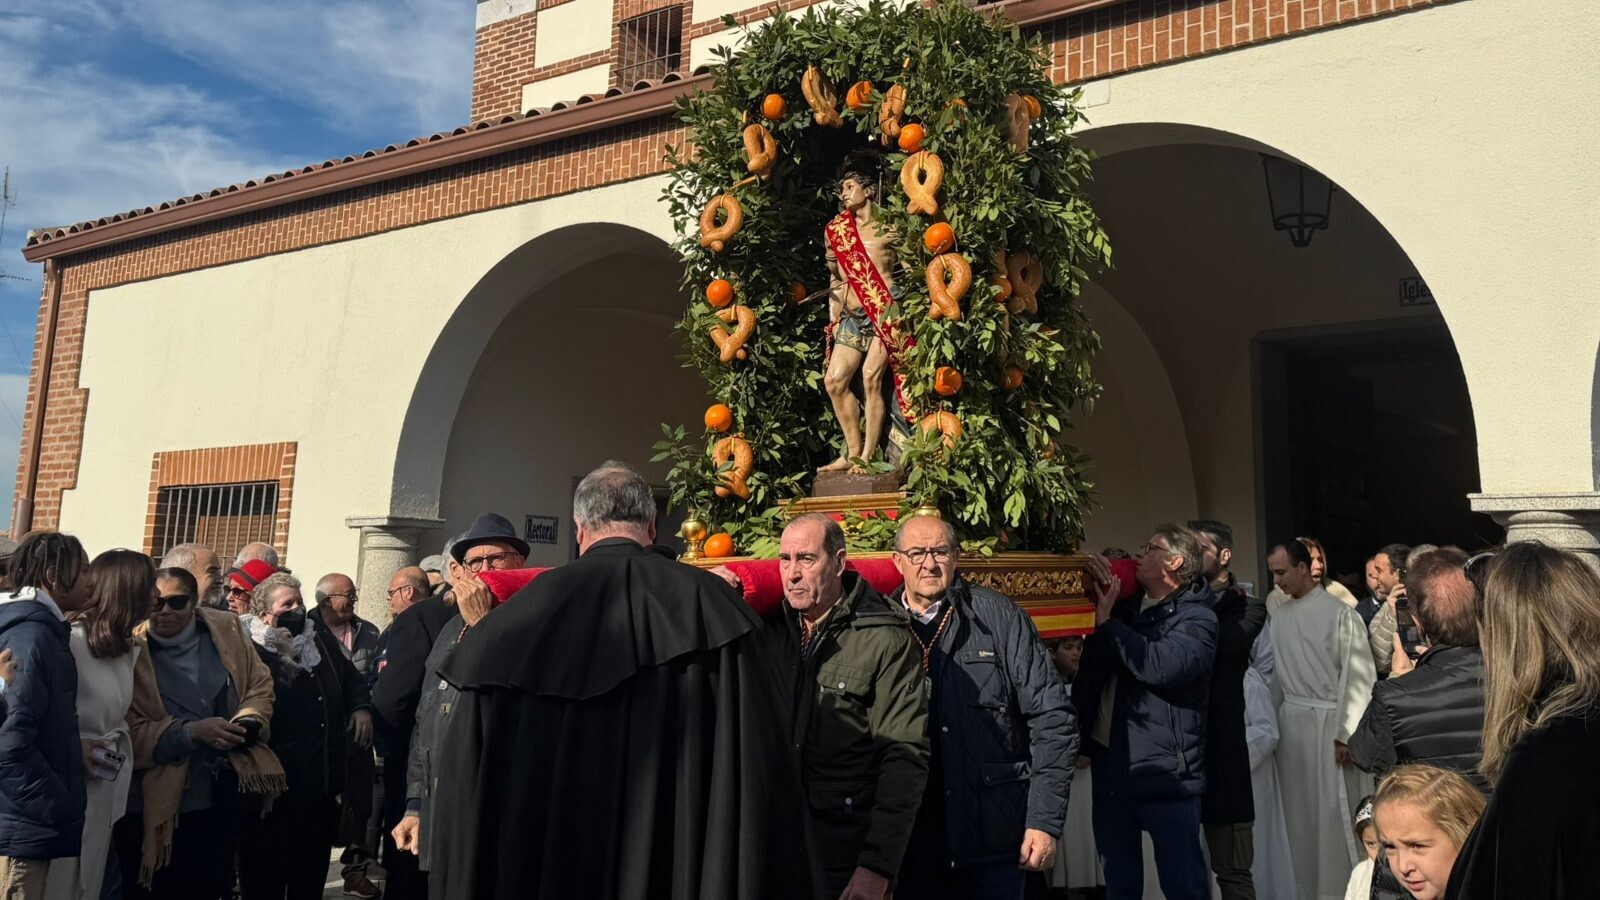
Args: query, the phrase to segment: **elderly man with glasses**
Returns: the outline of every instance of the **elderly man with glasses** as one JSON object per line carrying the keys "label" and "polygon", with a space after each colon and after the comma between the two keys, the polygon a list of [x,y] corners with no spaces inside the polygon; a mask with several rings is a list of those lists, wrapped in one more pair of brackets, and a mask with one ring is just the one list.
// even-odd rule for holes
{"label": "elderly man with glasses", "polygon": [[1210,681],[1216,651],[1218,627],[1211,588],[1203,574],[1202,543],[1193,530],[1168,523],[1157,528],[1135,557],[1139,592],[1123,601],[1120,580],[1103,557],[1091,557],[1098,588],[1095,631],[1087,640],[1073,693],[1093,773],[1093,829],[1104,864],[1108,899],[1125,900],[1143,896],[1142,832],[1151,836],[1162,894],[1170,900],[1202,900],[1210,897],[1210,879],[1201,842],[1200,804],[1205,782],[1205,744]]}
{"label": "elderly man with glasses", "polygon": [[897,895],[923,898],[1023,898],[1025,873],[1050,870],[1064,823],[1078,736],[1068,695],[1026,612],[1003,595],[969,583],[958,574],[960,548],[951,524],[933,516],[907,518],[896,535],[894,562],[904,582],[890,600],[907,611],[931,691],[929,726],[931,745],[930,773],[904,861]]}

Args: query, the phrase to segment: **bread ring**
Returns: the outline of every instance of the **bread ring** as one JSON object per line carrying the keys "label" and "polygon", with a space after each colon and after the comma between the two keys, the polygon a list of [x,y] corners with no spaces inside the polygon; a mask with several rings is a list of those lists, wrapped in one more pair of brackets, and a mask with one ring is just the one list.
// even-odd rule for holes
{"label": "bread ring", "polygon": [[927,151],[919,151],[908,158],[901,171],[902,186],[909,198],[907,208],[909,214],[935,216],[939,211],[937,196],[944,174],[944,164],[937,154]]}
{"label": "bread ring", "polygon": [[919,422],[920,429],[925,434],[937,431],[943,435],[943,442],[946,448],[950,448],[961,435],[963,430],[961,421],[955,413],[944,411],[927,414]]}
{"label": "bread ring", "polygon": [[[708,248],[715,252],[721,252],[727,242],[738,232],[742,225],[743,213],[737,198],[730,194],[721,194],[711,199],[704,208],[699,219],[700,235],[699,242],[702,247]],[[724,222],[719,226],[716,221],[718,210],[726,214]]]}
{"label": "bread ring", "polygon": [[712,339],[719,349],[721,362],[725,364],[732,363],[736,358],[742,360],[748,358],[748,354],[744,347],[755,327],[756,321],[755,313],[746,306],[737,305],[715,310],[715,315],[728,325],[738,322],[731,336],[722,326],[714,326],[709,330]]}
{"label": "bread ring", "polygon": [[732,459],[732,466],[726,471],[719,472],[719,482],[714,489],[717,496],[724,497],[733,495],[743,499],[749,499],[749,490],[746,482],[753,470],[753,452],[748,443],[740,436],[729,436],[718,441],[713,447],[712,460],[719,469]]}
{"label": "bread ring", "polygon": [[890,145],[898,138],[901,128],[901,119],[904,113],[906,99],[904,86],[896,84],[888,88],[879,109],[879,121],[885,146]]}
{"label": "bread ring", "polygon": [[1012,291],[1008,311],[1014,314],[1025,311],[1031,315],[1037,314],[1038,308],[1036,294],[1043,284],[1044,275],[1042,266],[1037,258],[1031,252],[1021,251],[1010,254],[1007,260],[1007,272]]}
{"label": "bread ring", "polygon": [[1029,147],[1028,133],[1030,122],[1029,107],[1025,98],[1019,95],[1013,94],[1006,97],[1006,123],[1009,140],[1013,147],[1019,154],[1026,153]]}
{"label": "bread ring", "polygon": [[764,125],[757,123],[747,126],[743,131],[744,148],[748,159],[747,171],[763,178],[769,177],[776,162],[777,154],[776,142],[771,133]]}
{"label": "bread ring", "polygon": [[970,265],[964,257],[955,253],[947,253],[935,257],[926,267],[925,276],[930,298],[929,318],[934,320],[945,318],[955,321],[962,317],[960,302],[971,285],[972,273]]}
{"label": "bread ring", "polygon": [[989,282],[999,287],[999,293],[995,300],[1003,304],[1013,293],[1012,283],[1008,275],[1007,258],[1007,253],[1003,249],[995,251],[993,258],[996,273],[990,276]]}
{"label": "bread ring", "polygon": [[844,121],[837,110],[837,95],[831,82],[813,64],[808,66],[801,80],[802,92],[808,104],[812,109],[816,124],[827,127],[841,127]]}

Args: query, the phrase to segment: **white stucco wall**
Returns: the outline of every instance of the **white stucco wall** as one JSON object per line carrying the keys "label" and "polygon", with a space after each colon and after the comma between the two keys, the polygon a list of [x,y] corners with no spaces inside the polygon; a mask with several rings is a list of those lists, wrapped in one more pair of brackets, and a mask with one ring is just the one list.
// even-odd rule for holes
{"label": "white stucco wall", "polygon": [[457,306],[492,267],[525,243],[570,224],[622,221],[665,240],[672,234],[666,210],[657,203],[663,181],[649,179],[309,249],[95,292],[90,299],[81,381],[90,396],[77,489],[63,496],[62,527],[79,535],[93,552],[117,546],[137,546],[143,536],[152,456],[158,451],[283,441],[300,442],[288,548],[289,564],[303,574],[355,568],[357,539],[345,516],[390,514],[395,448],[422,364]]}
{"label": "white stucco wall", "polygon": [[1600,135],[1600,62],[1591,50],[1600,40],[1600,18],[1589,4],[1532,0],[1468,0],[1122,76],[1105,81],[1106,102],[1092,109],[1093,126],[1146,122],[1186,123],[1231,132],[1268,144],[1326,173],[1362,202],[1397,240],[1430,285],[1458,345],[1476,413],[1485,492],[1590,491],[1597,485],[1591,421],[1600,323],[1600,218],[1600,180],[1591,160]]}
{"label": "white stucco wall", "polygon": [[557,102],[571,102],[584,95],[592,93],[604,93],[609,86],[611,66],[606,63],[523,85],[521,105],[523,112],[542,107],[548,107]]}
{"label": "white stucco wall", "polygon": [[567,3],[537,12],[535,37],[535,66],[544,66],[592,53],[607,50],[611,45],[613,0],[572,0]]}

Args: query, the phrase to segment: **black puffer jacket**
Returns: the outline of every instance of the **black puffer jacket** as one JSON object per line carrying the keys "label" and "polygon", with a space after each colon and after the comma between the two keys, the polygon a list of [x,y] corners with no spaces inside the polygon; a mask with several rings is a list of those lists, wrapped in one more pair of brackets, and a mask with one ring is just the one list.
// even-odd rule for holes
{"label": "black puffer jacket", "polygon": [[1490,788],[1478,769],[1482,753],[1481,733],[1484,721],[1482,652],[1478,647],[1436,646],[1425,653],[1411,672],[1375,684],[1372,700],[1348,746],[1357,767],[1378,776],[1400,764],[1423,763],[1460,772],[1487,794]]}
{"label": "black puffer jacket", "polygon": [[1080,671],[1073,685],[1073,699],[1079,715],[1079,728],[1086,739],[1094,734],[1103,693],[1111,679],[1116,679],[1109,748],[1087,739],[1083,742],[1095,766],[1097,790],[1102,779],[1110,779],[1112,791],[1136,798],[1200,797],[1205,786],[1205,739],[1210,682],[1217,641],[1217,617],[1212,610],[1213,592],[1203,580],[1197,579],[1142,612],[1143,592],[1116,605],[1107,621],[1086,639]]}
{"label": "black puffer jacket", "polygon": [[1207,823],[1241,823],[1254,821],[1254,803],[1247,738],[1243,680],[1257,636],[1261,634],[1268,616],[1265,604],[1256,600],[1231,581],[1229,587],[1215,594],[1213,609],[1218,621],[1216,654],[1212,672],[1206,734],[1206,786],[1201,805],[1201,821]]}
{"label": "black puffer jacket", "polygon": [[[1025,828],[1033,828],[1059,838],[1065,819],[1072,772],[1080,741],[1068,695],[1027,613],[1002,594],[958,580],[947,593],[952,618],[937,643],[932,694],[937,732],[930,735],[943,773],[943,785],[930,784],[928,789],[945,791],[946,831],[950,862],[958,866],[1015,862]],[[903,589],[892,598],[896,606],[903,604]]]}

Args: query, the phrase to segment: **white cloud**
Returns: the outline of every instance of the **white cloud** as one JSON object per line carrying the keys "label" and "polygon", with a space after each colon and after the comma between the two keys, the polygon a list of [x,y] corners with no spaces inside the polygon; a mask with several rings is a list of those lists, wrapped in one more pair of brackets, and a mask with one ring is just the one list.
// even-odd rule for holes
{"label": "white cloud", "polygon": [[475,16],[466,0],[277,0],[263,3],[232,0],[114,0],[123,17],[171,51],[313,110],[349,131],[381,130],[396,141],[454,127],[468,120]]}

